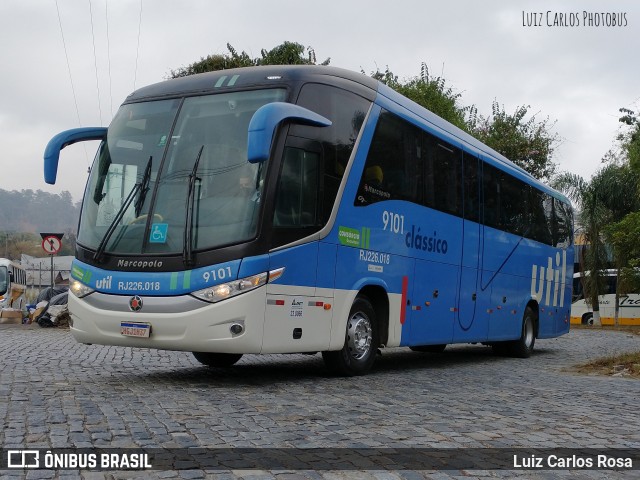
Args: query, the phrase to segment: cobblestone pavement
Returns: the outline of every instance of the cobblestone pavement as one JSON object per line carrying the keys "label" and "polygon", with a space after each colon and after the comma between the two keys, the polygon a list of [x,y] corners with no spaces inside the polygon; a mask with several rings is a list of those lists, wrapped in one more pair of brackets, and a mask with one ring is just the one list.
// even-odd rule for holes
{"label": "cobblestone pavement", "polygon": [[[339,448],[541,448],[579,447],[640,449],[639,417],[640,381],[627,378],[579,375],[568,368],[595,357],[640,349],[640,336],[623,332],[576,330],[561,338],[537,341],[535,354],[527,360],[494,356],[489,348],[477,345],[450,346],[443,354],[423,354],[404,349],[385,350],[368,377],[336,378],[326,374],[320,355],[246,356],[230,369],[213,369],[202,366],[188,353],[76,344],[68,330],[0,324],[0,417],[3,421],[0,442],[4,448],[162,447]],[[386,479],[515,477],[528,478],[639,478],[640,471],[550,470],[458,470],[436,471],[396,470],[250,470],[235,469],[137,472],[63,471],[0,471],[0,476],[35,478],[244,478],[252,480],[314,478]]]}

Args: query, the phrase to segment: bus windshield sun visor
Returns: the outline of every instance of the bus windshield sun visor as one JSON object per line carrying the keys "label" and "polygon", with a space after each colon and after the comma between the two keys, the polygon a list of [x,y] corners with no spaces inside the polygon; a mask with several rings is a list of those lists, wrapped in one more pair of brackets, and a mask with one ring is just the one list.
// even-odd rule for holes
{"label": "bus windshield sun visor", "polygon": [[273,102],[262,106],[255,112],[250,121],[248,129],[248,159],[249,163],[259,163],[264,162],[268,158],[272,140],[275,129],[282,121],[288,120],[294,123],[322,127],[332,126],[332,122],[328,119],[312,111],[300,106],[283,102]]}
{"label": "bus windshield sun visor", "polygon": [[56,135],[50,140],[45,149],[44,158],[44,178],[46,183],[51,184],[55,184],[57,175],[58,164],[60,151],[67,146],[79,142],[95,140],[103,140],[107,134],[107,127],[84,127],[67,130]]}

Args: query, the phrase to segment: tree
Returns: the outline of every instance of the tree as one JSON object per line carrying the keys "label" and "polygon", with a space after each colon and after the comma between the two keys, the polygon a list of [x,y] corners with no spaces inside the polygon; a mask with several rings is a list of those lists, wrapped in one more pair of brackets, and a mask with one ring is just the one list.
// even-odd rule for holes
{"label": "tree", "polygon": [[428,66],[423,61],[419,76],[413,77],[403,82],[399,81],[397,76],[390,71],[388,65],[384,72],[377,70],[371,73],[371,77],[384,83],[391,88],[465,131],[470,131],[467,117],[475,119],[475,106],[465,107],[459,105],[462,95],[447,84],[443,76],[434,76],[429,73]]}
{"label": "tree", "polygon": [[[448,85],[444,77],[430,74],[427,64],[422,62],[419,75],[402,81],[387,66],[384,72],[378,69],[370,75],[398,92],[479,139],[539,179],[548,180],[554,174],[556,167],[552,160],[553,151],[560,138],[550,131],[554,124],[547,118],[539,122],[534,115],[527,119],[530,106],[518,107],[512,116],[507,114],[502,106],[494,100],[491,117],[478,117],[476,106],[461,106],[461,94]],[[238,53],[231,45],[227,43],[228,54],[218,54],[207,56],[194,63],[171,72],[172,78],[210,71],[249,66],[287,64],[300,64],[313,65],[317,64],[314,49],[295,42],[286,41],[270,50],[261,50],[261,57],[252,58],[244,51]],[[328,65],[331,59],[327,58],[321,65]]]}
{"label": "tree", "polygon": [[[251,58],[244,50],[240,53],[228,43],[227,47],[229,54],[215,54],[203,57],[198,61],[187,66],[171,71],[170,78],[177,78],[205,72],[222,70],[233,68],[263,65],[286,65],[301,64],[316,65],[316,57],[315,50],[311,47],[305,47],[298,43],[286,41],[270,50],[263,49],[261,52],[261,57]],[[329,57],[320,64],[327,65],[331,62]]]}
{"label": "tree", "polygon": [[606,227],[604,232],[607,239],[613,249],[614,256],[618,269],[618,278],[616,294],[616,304],[615,325],[618,326],[619,308],[619,295],[627,292],[640,291],[640,242],[637,241],[640,237],[640,210],[629,214],[620,221]]}
{"label": "tree", "polygon": [[78,203],[74,204],[71,194],[65,190],[59,194],[54,194],[38,190],[7,191],[0,189],[0,205],[10,205],[11,207],[0,210],[0,227],[4,230],[35,233],[45,231],[63,232],[68,229],[77,229],[80,207]]}
{"label": "tree", "polygon": [[624,108],[620,108],[619,111],[624,115],[618,120],[622,123],[631,127],[628,131],[620,134],[617,138],[621,145],[621,148],[624,153],[629,164],[634,171],[640,172],[640,123],[634,111]]}
{"label": "tree", "polygon": [[548,117],[541,121],[537,120],[535,114],[526,119],[530,106],[518,106],[513,114],[508,114],[498,102],[494,101],[492,105],[492,115],[488,117],[481,117],[470,126],[472,134],[478,139],[503,155],[538,179],[550,180],[556,171],[556,165],[552,160],[554,149],[560,141],[559,136],[551,131],[553,124]]}
{"label": "tree", "polygon": [[[639,183],[638,175],[632,174],[627,166],[610,164],[596,173],[589,183],[576,174],[564,173],[554,179],[554,187],[566,193],[577,205],[580,211],[578,218],[587,247],[581,260],[583,271],[583,285],[587,302],[592,308],[594,313],[594,324],[601,325],[598,296],[604,289],[604,281],[602,272],[607,266],[608,260],[604,243],[606,226],[614,222],[618,222],[631,212],[638,209],[639,205],[636,193]],[[621,266],[622,257],[615,262]],[[628,192],[634,192],[631,196]]]}

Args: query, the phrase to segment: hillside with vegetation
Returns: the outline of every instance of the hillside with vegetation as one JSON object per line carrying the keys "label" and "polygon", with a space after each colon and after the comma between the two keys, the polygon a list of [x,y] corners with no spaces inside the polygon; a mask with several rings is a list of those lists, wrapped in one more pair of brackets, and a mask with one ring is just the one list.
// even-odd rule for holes
{"label": "hillside with vegetation", "polygon": [[19,259],[22,253],[40,257],[43,253],[40,245],[41,239],[39,232],[64,233],[62,255],[73,254],[75,246],[75,239],[80,209],[80,203],[74,202],[70,193],[66,191],[59,194],[54,194],[38,190],[9,191],[0,189],[0,249],[0,257]]}

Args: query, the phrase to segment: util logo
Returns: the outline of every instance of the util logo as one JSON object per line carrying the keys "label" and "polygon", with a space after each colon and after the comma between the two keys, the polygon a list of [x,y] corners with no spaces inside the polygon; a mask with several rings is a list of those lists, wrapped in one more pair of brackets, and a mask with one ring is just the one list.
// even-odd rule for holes
{"label": "util logo", "polygon": [[109,289],[111,288],[112,281],[112,277],[111,275],[104,278],[96,281],[96,288]]}
{"label": "util logo", "polygon": [[549,306],[556,306],[563,307],[565,299],[566,273],[566,250],[561,253],[557,252],[555,256],[555,266],[552,257],[548,257],[547,267],[542,266],[532,265],[532,271],[531,294],[539,303]]}

